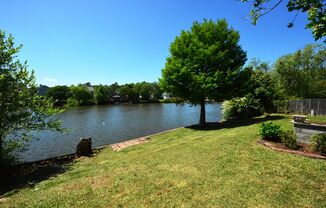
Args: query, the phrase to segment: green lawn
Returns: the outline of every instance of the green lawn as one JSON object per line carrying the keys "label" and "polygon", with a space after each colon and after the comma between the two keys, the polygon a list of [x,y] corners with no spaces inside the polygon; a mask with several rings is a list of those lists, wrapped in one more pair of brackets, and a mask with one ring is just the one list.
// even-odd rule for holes
{"label": "green lawn", "polygon": [[[259,123],[243,125],[224,125],[214,130],[198,130],[187,128],[174,131],[152,137],[151,142],[144,144],[127,148],[119,152],[112,152],[109,148],[105,149],[95,157],[78,159],[63,173],[50,179],[37,183],[32,187],[17,189],[5,194],[5,199],[0,200],[0,206],[9,207],[326,207],[326,161],[273,151],[256,143],[259,138],[257,134]],[[285,128],[291,128],[290,117],[278,118],[272,122],[280,124]],[[258,123],[259,120],[250,120]]]}
{"label": "green lawn", "polygon": [[308,116],[308,119],[312,122],[321,122],[326,123],[326,116]]}

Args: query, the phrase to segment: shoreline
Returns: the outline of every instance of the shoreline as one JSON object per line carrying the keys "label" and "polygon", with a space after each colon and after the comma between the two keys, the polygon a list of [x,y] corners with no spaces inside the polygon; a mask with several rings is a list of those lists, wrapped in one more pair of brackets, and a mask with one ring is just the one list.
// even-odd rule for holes
{"label": "shoreline", "polygon": [[[0,173],[0,176],[5,180],[0,182],[0,186],[3,186],[0,189],[0,199],[2,194],[15,183],[21,184],[25,184],[25,177],[30,175],[37,174],[41,178],[47,176],[43,176],[47,171],[51,171],[55,170],[59,173],[64,170],[66,166],[79,159],[85,156],[78,157],[75,152],[68,154],[62,155],[46,159],[29,162],[16,164],[14,165],[6,171]],[[92,154],[86,158],[96,157],[98,153],[102,150],[106,148],[110,148],[114,152],[119,151],[122,149],[135,145],[142,144],[150,142],[150,137],[166,133],[180,129],[184,128],[186,127],[180,127],[176,128],[170,129],[164,131],[128,140],[121,142],[106,145],[94,148],[92,148]],[[124,145],[118,149],[113,146],[122,143],[127,143],[127,145]],[[143,141],[136,144],[132,142],[132,140],[136,140]],[[51,176],[58,173],[52,173]]]}
{"label": "shoreline", "polygon": [[[78,158],[76,154],[77,153],[68,153],[70,154],[65,154],[45,159],[38,160],[27,162],[26,162],[19,163],[13,166],[21,166],[38,165],[42,165],[55,162],[61,162],[63,161],[76,159]],[[105,148],[110,148],[114,151],[116,151],[113,147],[116,145],[119,145],[125,143],[130,143],[131,141],[138,140],[147,140],[148,143],[148,138],[166,133],[168,133],[168,132],[184,128],[186,127],[178,127],[176,128],[166,130],[156,133],[139,137],[134,138],[119,142],[110,144],[108,144],[101,146],[92,148],[92,151],[95,153]],[[129,145],[123,147],[118,150],[117,151],[119,151],[124,148],[131,146],[133,145]],[[138,143],[141,144],[143,143]]]}

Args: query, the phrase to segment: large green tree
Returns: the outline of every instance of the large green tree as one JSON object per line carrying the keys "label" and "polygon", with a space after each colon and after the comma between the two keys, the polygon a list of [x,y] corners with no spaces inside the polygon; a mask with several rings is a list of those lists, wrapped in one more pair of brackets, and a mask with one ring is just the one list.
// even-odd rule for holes
{"label": "large green tree", "polygon": [[326,47],[323,45],[313,45],[309,44],[304,48],[297,51],[295,53],[286,55],[281,57],[275,62],[273,71],[275,80],[277,84],[278,90],[284,97],[292,98],[290,97],[305,98],[325,98],[326,96],[326,52]]}
{"label": "large green tree", "polygon": [[205,99],[207,98],[219,101],[232,97],[233,92],[231,89],[238,77],[240,71],[246,60],[246,54],[239,44],[240,36],[238,32],[228,26],[226,20],[219,20],[215,22],[211,20],[205,20],[201,23],[195,21],[189,31],[182,31],[179,37],[178,35],[170,46],[170,56],[167,58],[165,66],[162,72],[162,77],[160,80],[160,84],[165,91],[173,93],[174,95],[187,101],[194,105],[201,105],[199,125],[205,125],[206,121],[205,116]]}
{"label": "large green tree", "polygon": [[63,130],[60,128],[61,123],[50,116],[56,112],[52,107],[52,103],[43,97],[37,95],[37,88],[35,81],[34,73],[28,71],[26,62],[20,62],[17,58],[17,54],[20,50],[22,46],[15,47],[12,35],[7,37],[3,31],[0,31],[0,166],[4,166],[9,156],[11,156],[13,151],[23,147],[25,143],[32,138],[31,132],[41,130]]}
{"label": "large green tree", "polygon": [[255,0],[251,1],[247,0],[240,0],[243,2],[250,2],[253,6],[250,15],[253,24],[256,24],[257,20],[263,16],[267,14],[280,5],[284,2],[287,2],[287,8],[289,12],[296,12],[292,21],[288,25],[288,27],[293,27],[296,18],[299,13],[307,13],[308,23],[305,28],[311,28],[314,38],[317,40],[322,38],[326,36],[326,7],[325,0]]}

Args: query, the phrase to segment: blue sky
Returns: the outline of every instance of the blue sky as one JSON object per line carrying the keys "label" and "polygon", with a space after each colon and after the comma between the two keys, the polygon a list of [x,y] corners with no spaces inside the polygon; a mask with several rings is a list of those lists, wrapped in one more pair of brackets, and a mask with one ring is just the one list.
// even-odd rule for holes
{"label": "blue sky", "polygon": [[233,28],[239,31],[241,38],[240,43],[247,53],[249,61],[253,57],[272,62],[282,55],[293,52],[309,43],[315,43],[310,30],[305,29],[306,16],[302,14],[298,16],[293,29],[289,29],[285,26],[292,20],[294,13],[288,13],[284,3],[274,11],[260,20],[257,26],[253,26],[246,18],[250,10],[249,6],[236,0],[102,0],[24,0],[0,0],[1,9],[0,16],[0,29],[15,36],[15,42],[24,46],[19,55],[19,59],[28,61],[29,68],[35,70],[38,83],[51,86],[56,85],[66,85],[89,82],[96,84],[126,83],[142,81],[156,81],[161,75],[161,70],[164,66],[166,58],[169,54],[169,45],[181,31],[189,29],[193,21],[201,21],[205,18],[214,20],[225,18]]}

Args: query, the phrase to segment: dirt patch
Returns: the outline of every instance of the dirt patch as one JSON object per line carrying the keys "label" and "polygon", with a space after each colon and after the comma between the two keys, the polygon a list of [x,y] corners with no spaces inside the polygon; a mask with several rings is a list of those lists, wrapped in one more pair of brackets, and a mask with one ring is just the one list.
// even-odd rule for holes
{"label": "dirt patch", "polygon": [[282,143],[274,142],[263,140],[259,140],[258,143],[277,151],[300,155],[312,158],[321,159],[326,160],[326,155],[316,152],[313,151],[310,145],[302,143],[298,144],[299,145],[299,149],[296,150],[290,149],[287,147]]}

